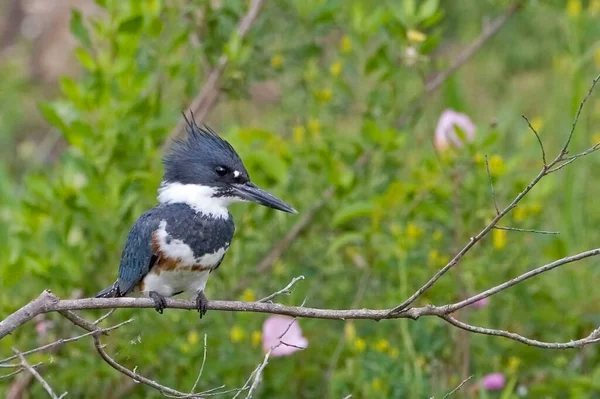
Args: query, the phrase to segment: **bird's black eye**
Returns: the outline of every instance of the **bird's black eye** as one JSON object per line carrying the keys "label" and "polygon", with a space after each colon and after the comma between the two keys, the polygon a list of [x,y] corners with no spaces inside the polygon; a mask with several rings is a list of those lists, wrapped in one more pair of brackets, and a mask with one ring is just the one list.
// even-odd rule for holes
{"label": "bird's black eye", "polygon": [[215,168],[215,172],[220,176],[225,176],[228,172],[227,168],[223,167],[224,166],[219,166]]}

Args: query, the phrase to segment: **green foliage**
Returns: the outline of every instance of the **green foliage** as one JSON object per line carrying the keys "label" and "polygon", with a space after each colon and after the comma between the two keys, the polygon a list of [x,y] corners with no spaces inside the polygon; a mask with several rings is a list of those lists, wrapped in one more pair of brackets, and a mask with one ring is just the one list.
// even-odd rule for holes
{"label": "green foliage", "polygon": [[[79,78],[62,78],[57,99],[39,102],[39,111],[67,143],[58,161],[49,166],[32,163],[23,174],[15,169],[24,160],[12,159],[0,166],[0,194],[2,198],[0,237],[0,318],[48,288],[63,298],[78,290],[90,297],[115,279],[121,249],[132,222],[154,203],[161,176],[161,145],[223,52],[230,57],[220,104],[208,121],[240,152],[254,180],[294,205],[303,215],[330,185],[337,193],[267,275],[254,276],[255,264],[298,219],[253,205],[232,206],[238,229],[227,259],[208,284],[208,298],[253,300],[283,287],[297,274],[306,276],[285,303],[328,308],[394,307],[429,278],[495,214],[483,156],[488,155],[498,202],[506,205],[541,167],[538,143],[518,116],[529,114],[551,155],[564,141],[576,105],[584,95],[593,70],[600,68],[597,18],[600,6],[591,0],[579,14],[572,2],[533,1],[426,105],[414,124],[398,128],[397,117],[413,110],[413,102],[423,93],[423,77],[447,67],[460,48],[480,31],[480,17],[500,14],[507,1],[440,2],[436,0],[368,1],[287,0],[267,3],[244,41],[235,31],[248,2],[97,0],[105,15],[89,21],[73,11],[70,27],[80,46],[74,52],[84,72]],[[465,359],[457,348],[465,338],[439,320],[375,322],[298,321],[310,343],[308,349],[287,358],[272,358],[259,389],[261,397],[441,397],[460,382]],[[592,182],[600,163],[590,156],[544,181],[505,221],[508,226],[562,231],[558,237],[496,231],[421,299],[421,303],[446,303],[480,291],[558,257],[597,246],[600,214],[594,204],[600,190]],[[208,357],[200,388],[240,387],[263,356],[259,336],[264,315],[209,312],[205,320],[181,311],[119,310],[109,321],[137,319],[106,339],[107,350],[127,366],[181,391],[191,387],[201,364],[203,334],[208,334]],[[600,295],[592,284],[599,275],[592,262],[582,262],[530,281],[492,298],[488,307],[461,312],[458,317],[478,325],[507,329],[546,341],[564,341],[585,335],[599,323]],[[515,397],[518,386],[526,386],[532,396],[581,397],[599,393],[597,353],[543,351],[499,338],[470,336],[467,368],[477,382],[486,372],[504,372],[509,382],[504,393],[479,392],[481,397]],[[116,393],[123,380],[82,341],[53,356],[38,353],[30,361],[50,364],[44,373],[57,390],[67,390],[72,397],[97,397],[98,392]],[[436,120],[446,107],[468,114],[477,126],[477,139],[463,148],[437,153],[432,144]],[[46,338],[37,337],[31,322],[0,343],[3,354],[15,347],[24,350],[69,333],[58,315],[47,316],[57,324]],[[591,145],[600,119],[600,97],[595,96],[577,131],[572,147],[583,150]],[[8,117],[21,118],[10,95],[21,91],[14,73],[2,81],[2,105]],[[252,101],[257,82],[275,82],[280,95],[276,105]],[[254,275],[253,284],[238,299],[231,296],[240,280]],[[159,397],[158,393],[138,385],[128,397]],[[358,169],[353,162],[368,150],[372,156]],[[39,386],[32,386],[32,398],[44,395]],[[36,157],[23,150],[18,153],[25,161]],[[12,132],[17,121],[6,123]]]}

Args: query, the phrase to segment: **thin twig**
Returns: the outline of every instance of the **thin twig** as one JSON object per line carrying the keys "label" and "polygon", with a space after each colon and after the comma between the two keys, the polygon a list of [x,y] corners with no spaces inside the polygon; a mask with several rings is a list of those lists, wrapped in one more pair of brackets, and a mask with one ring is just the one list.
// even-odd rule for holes
{"label": "thin twig", "polygon": [[[220,92],[221,80],[229,63],[229,57],[224,53],[218,60],[216,65],[211,71],[206,79],[204,86],[189,107],[189,111],[193,114],[195,119],[200,122],[204,121],[207,116],[216,104]],[[255,21],[262,6],[264,0],[252,0],[245,15],[240,20],[237,30],[237,35],[242,39],[247,35],[252,25]],[[163,151],[168,151],[174,140],[180,136],[184,130],[185,124],[185,120],[182,117],[176,126],[171,132],[169,138],[165,142],[163,146]]]}
{"label": "thin twig", "polygon": [[497,201],[492,177],[490,170],[489,163],[487,155],[485,157],[485,161],[487,173],[488,174],[491,191],[494,204],[496,212],[496,214],[499,214],[500,212]]}
{"label": "thin twig", "polygon": [[[36,370],[27,361],[23,354],[17,350],[13,348],[13,351],[20,360],[23,367],[29,371],[38,381],[43,387],[51,398],[56,399],[60,399],[54,392],[50,386]],[[62,398],[66,394],[62,394],[60,397]]]}
{"label": "thin twig", "polygon": [[207,355],[207,334],[204,334],[204,345],[203,358],[200,370],[198,375],[190,392],[192,394],[193,394],[201,378],[206,361]]}
{"label": "thin twig", "polygon": [[455,388],[451,391],[444,395],[443,399],[446,399],[453,394],[462,388],[462,386],[466,383],[471,379],[472,379],[474,375],[471,375],[465,379]]}
{"label": "thin twig", "polygon": [[494,229],[501,230],[520,232],[528,233],[532,233],[548,235],[559,235],[560,233],[561,232],[555,231],[549,231],[533,229],[527,229],[511,227],[501,226],[494,226]]}
{"label": "thin twig", "polygon": [[302,275],[299,276],[292,279],[292,280],[287,286],[280,290],[266,297],[259,300],[257,301],[260,303],[269,302],[276,297],[280,295],[286,294],[287,295],[291,294],[291,289],[297,282],[305,279],[306,278]]}
{"label": "thin twig", "polygon": [[522,117],[527,123],[529,128],[534,134],[538,142],[541,149],[542,154],[543,166],[546,167],[547,165],[546,155],[544,147],[541,139],[538,133],[534,127],[533,127],[528,118],[524,115],[522,115]]}

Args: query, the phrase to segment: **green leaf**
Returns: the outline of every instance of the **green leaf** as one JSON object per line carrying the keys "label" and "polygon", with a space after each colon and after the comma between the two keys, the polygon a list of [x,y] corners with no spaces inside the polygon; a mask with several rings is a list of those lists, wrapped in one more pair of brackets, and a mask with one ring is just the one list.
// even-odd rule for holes
{"label": "green leaf", "polygon": [[64,131],[66,130],[66,125],[54,106],[53,104],[49,103],[41,103],[40,106],[40,110],[45,119],[52,125],[61,130]]}
{"label": "green leaf", "polygon": [[425,0],[421,5],[419,9],[418,15],[419,19],[423,20],[428,18],[432,16],[437,10],[439,6],[439,0]]}
{"label": "green leaf", "polygon": [[144,20],[142,15],[138,15],[127,19],[123,21],[119,24],[118,31],[120,33],[126,33],[131,34],[136,33],[142,28]]}
{"label": "green leaf", "polygon": [[336,237],[330,245],[326,253],[326,257],[331,255],[335,253],[339,250],[351,244],[356,243],[360,243],[364,241],[364,234],[357,232],[351,232],[345,233],[340,235]]}
{"label": "green leaf", "polygon": [[347,205],[338,210],[333,216],[333,223],[334,227],[338,227],[343,224],[354,219],[362,217],[366,217],[370,216],[374,209],[376,205],[371,201],[361,201],[351,204]]}
{"label": "green leaf", "polygon": [[86,27],[83,22],[82,13],[78,10],[74,9],[72,10],[70,26],[71,31],[76,38],[86,47],[91,47],[91,41],[89,33]]}
{"label": "green leaf", "polygon": [[75,50],[75,54],[79,61],[82,66],[87,69],[91,71],[95,70],[96,68],[96,62],[92,56],[92,55],[82,48],[78,48]]}

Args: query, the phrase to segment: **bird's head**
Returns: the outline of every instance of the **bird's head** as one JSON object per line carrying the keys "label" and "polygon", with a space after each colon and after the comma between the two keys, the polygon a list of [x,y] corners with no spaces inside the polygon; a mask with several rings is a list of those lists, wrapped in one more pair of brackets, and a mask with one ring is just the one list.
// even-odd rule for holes
{"label": "bird's head", "polygon": [[159,202],[185,202],[198,209],[210,213],[216,213],[223,212],[228,205],[234,202],[251,201],[271,208],[290,213],[298,213],[295,209],[276,197],[252,183],[244,164],[235,150],[228,142],[219,137],[217,133],[207,126],[198,126],[195,121],[186,119],[187,125],[187,138],[176,141],[164,159],[165,172],[163,181],[159,190]]}

